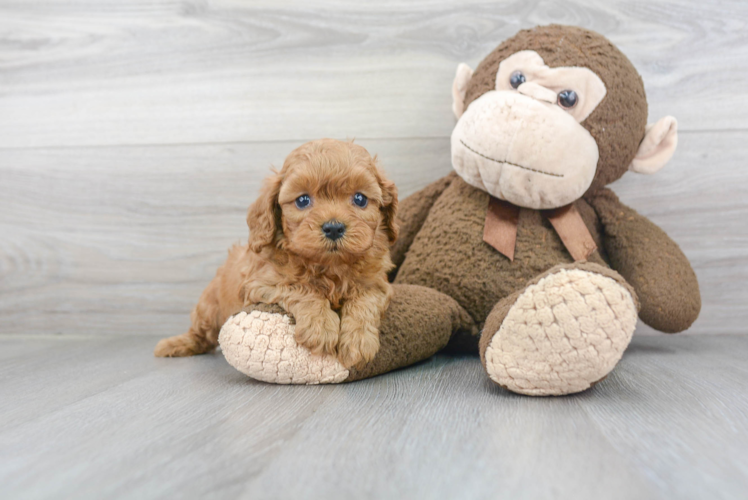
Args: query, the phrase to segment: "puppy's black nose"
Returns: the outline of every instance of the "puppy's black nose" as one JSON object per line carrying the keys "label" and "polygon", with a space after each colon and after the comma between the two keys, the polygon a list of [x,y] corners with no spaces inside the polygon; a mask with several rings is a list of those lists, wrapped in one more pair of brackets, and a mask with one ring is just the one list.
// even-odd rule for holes
{"label": "puppy's black nose", "polygon": [[344,236],[346,229],[345,224],[332,220],[324,223],[321,227],[325,237],[333,241],[337,240]]}

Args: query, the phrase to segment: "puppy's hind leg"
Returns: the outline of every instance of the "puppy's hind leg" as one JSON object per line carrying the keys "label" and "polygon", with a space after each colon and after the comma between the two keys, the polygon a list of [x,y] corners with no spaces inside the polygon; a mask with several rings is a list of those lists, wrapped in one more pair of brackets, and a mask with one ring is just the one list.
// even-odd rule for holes
{"label": "puppy's hind leg", "polygon": [[218,344],[218,336],[220,329],[220,310],[215,296],[214,283],[211,283],[206,289],[191,314],[191,326],[186,333],[163,339],[158,343],[154,351],[155,357],[183,357],[206,353],[212,351]]}

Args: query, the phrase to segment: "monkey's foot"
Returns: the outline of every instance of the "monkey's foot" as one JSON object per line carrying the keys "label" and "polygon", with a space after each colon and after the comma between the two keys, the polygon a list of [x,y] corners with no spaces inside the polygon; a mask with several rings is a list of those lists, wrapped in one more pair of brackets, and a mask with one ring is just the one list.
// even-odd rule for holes
{"label": "monkey's foot", "polygon": [[502,300],[495,306],[486,323],[480,345],[481,359],[488,374],[493,381],[510,391],[530,395],[562,395],[584,391],[604,378],[616,365],[630,342],[637,320],[637,303],[633,291],[617,273],[597,265],[584,263],[557,267],[519,292]]}
{"label": "monkey's foot", "polygon": [[349,376],[349,372],[334,356],[326,355],[320,356],[312,355],[308,349],[297,344],[294,337],[295,326],[287,314],[255,310],[248,312],[241,312],[229,318],[223,326],[219,335],[219,344],[228,363],[241,372],[256,380],[278,384],[316,384],[339,383],[343,381]]}

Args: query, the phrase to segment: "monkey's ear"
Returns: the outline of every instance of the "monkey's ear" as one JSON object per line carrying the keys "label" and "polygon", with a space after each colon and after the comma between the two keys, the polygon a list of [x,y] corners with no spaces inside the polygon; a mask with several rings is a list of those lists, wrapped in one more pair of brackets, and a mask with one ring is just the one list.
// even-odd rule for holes
{"label": "monkey's ear", "polygon": [[640,145],[636,155],[629,166],[629,170],[639,173],[648,174],[652,174],[660,170],[672,157],[676,149],[678,140],[676,119],[671,116],[666,116],[655,123],[647,126],[645,136]]}
{"label": "monkey's ear", "polygon": [[474,71],[464,63],[460,63],[457,68],[456,74],[453,83],[452,89],[453,103],[452,108],[456,118],[459,119],[464,111],[464,102],[468,83]]}

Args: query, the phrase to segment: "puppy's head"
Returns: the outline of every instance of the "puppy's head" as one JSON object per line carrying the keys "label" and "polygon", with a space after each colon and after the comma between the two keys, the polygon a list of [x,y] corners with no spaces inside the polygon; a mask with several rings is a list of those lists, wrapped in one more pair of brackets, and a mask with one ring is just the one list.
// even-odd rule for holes
{"label": "puppy's head", "polygon": [[281,170],[266,181],[259,198],[249,209],[247,221],[250,229],[249,248],[258,253],[266,246],[274,246],[301,256],[310,261],[323,264],[342,260],[349,262],[364,255],[374,247],[384,250],[397,238],[398,227],[395,220],[397,208],[397,190],[393,182],[389,181],[366,150],[356,144],[329,139],[324,139],[307,143],[294,150],[286,159]]}

